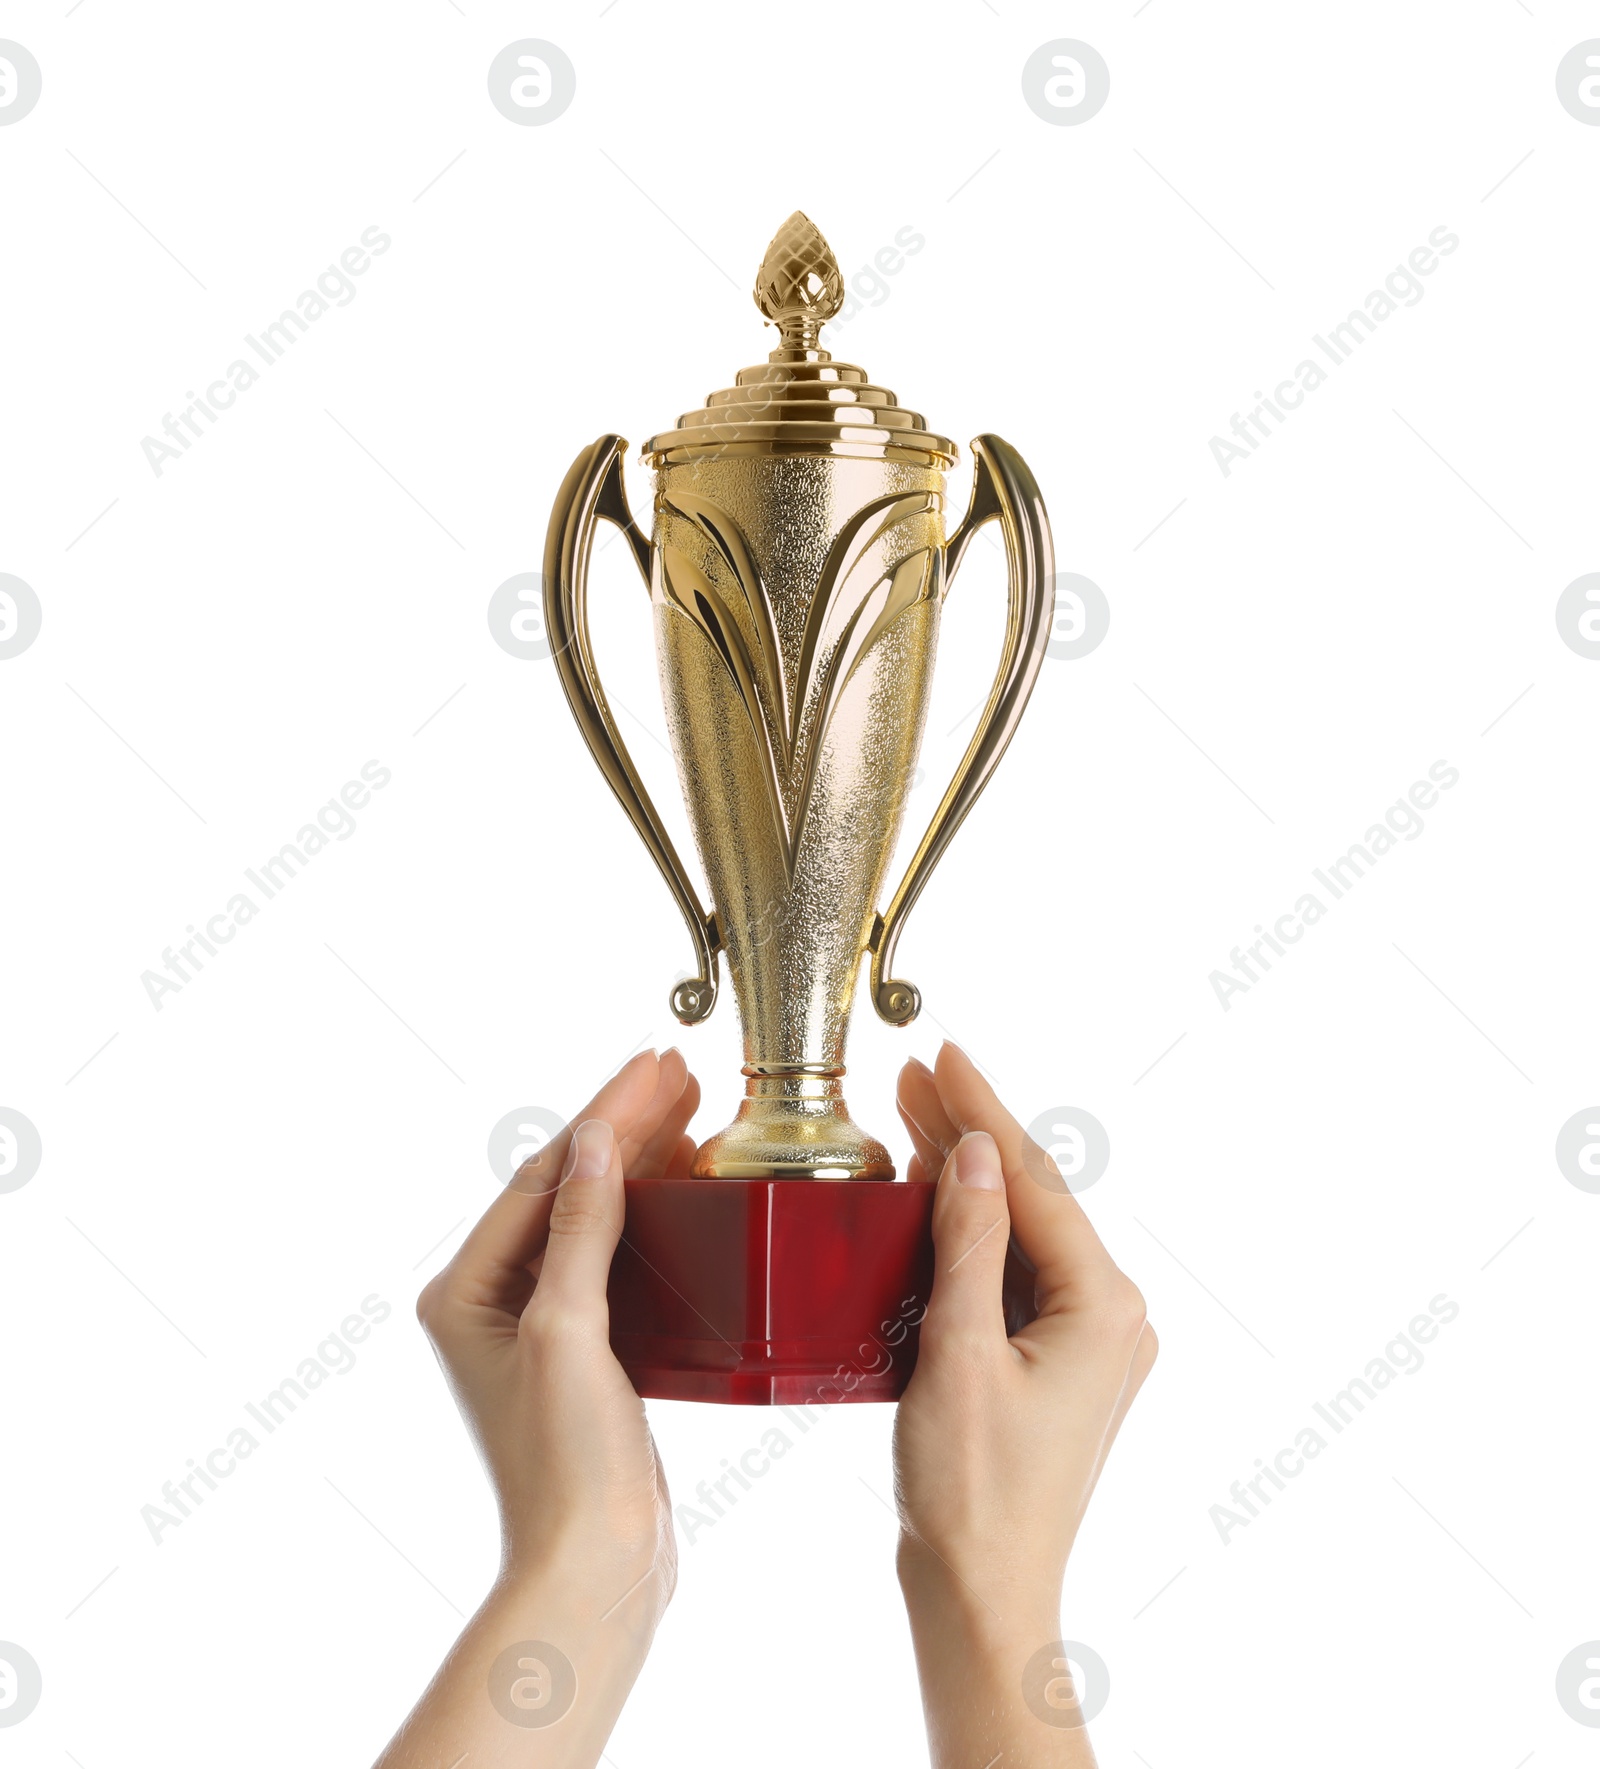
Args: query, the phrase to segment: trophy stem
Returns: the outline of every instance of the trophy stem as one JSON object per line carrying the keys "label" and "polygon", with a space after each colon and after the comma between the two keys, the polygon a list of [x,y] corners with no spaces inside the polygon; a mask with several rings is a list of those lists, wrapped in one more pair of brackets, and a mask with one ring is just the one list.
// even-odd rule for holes
{"label": "trophy stem", "polygon": [[843,1096],[843,1066],[768,1063],[744,1065],[745,1093],[733,1122],[699,1147],[692,1169],[693,1178],[741,1180],[893,1180],[895,1171],[886,1147],[859,1127],[851,1117]]}

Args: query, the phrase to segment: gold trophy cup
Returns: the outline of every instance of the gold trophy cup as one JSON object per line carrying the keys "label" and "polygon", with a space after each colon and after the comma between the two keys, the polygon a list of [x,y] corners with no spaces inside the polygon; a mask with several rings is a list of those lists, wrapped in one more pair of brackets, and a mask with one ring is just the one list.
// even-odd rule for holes
{"label": "gold trophy cup", "polygon": [[[888,1150],[853,1122],[842,1095],[846,1033],[862,955],[870,957],[870,994],[881,1018],[904,1027],[919,1013],[920,992],[891,969],[905,919],[1010,741],[1036,679],[1051,626],[1054,569],[1047,517],[1030,469],[999,437],[977,437],[971,506],[953,534],[945,536],[945,474],[958,450],[854,366],[834,362],[817,338],[844,298],[839,266],[819,230],[799,212],[782,226],[759,268],[754,300],[781,337],[768,359],[644,446],[655,475],[654,524],[648,542],[626,507],[622,437],[605,434],[576,459],[553,505],[543,579],[548,629],[563,686],[586,742],[673,892],[695,947],[698,972],[673,990],[672,1009],[685,1025],[703,1020],[716,1004],[718,954],[725,956],[743,1030],[745,1095],[734,1121],[699,1147],[692,1173],[705,1180],[892,1180]],[[998,520],[1009,566],[1008,620],[999,668],[973,737],[888,907],[877,908],[916,763],[932,681],[942,603],[977,528]],[[688,813],[714,906],[707,912],[625,749],[596,670],[586,615],[586,576],[597,521],[619,527],[648,583],[666,717]]]}

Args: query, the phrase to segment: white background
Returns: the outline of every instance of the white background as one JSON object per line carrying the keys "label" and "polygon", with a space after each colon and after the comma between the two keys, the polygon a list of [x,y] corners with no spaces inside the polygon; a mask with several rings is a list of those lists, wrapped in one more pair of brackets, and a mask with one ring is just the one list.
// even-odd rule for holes
{"label": "white background", "polygon": [[[493,1194],[487,1133],[517,1107],[568,1113],[637,1045],[680,1038],[706,1086],[701,1135],[727,1120],[738,1088],[733,1004],[683,1036],[665,1001],[689,954],[676,911],[577,738],[550,664],[507,656],[485,621],[494,586],[538,565],[550,499],[576,450],[610,428],[639,444],[771,347],[746,292],[769,235],[803,206],[853,273],[908,225],[927,241],[834,343],[949,436],[1001,433],[1030,459],[1055,520],[1058,565],[1101,585],[1112,628],[1090,657],[1047,662],[1020,737],[909,925],[900,956],[928,1011],[902,1035],[857,1012],[850,1102],[903,1157],[891,1075],[949,1033],[980,1059],[1023,1121],[1070,1103],[1107,1126],[1112,1163],[1085,1203],[1147,1298],[1165,1350],[1107,1471],[1069,1575],[1062,1625],[1110,1666],[1111,1697],[1093,1732],[1105,1763],[1588,1765],[1600,1740],[1557,1704],[1556,1665],[1600,1630],[1594,1515],[1597,1198],[1561,1175],[1556,1132],[1594,1101],[1596,664],[1561,642],[1555,598],[1596,561],[1595,193],[1600,137],[1556,102],[1555,66],[1597,17],[1567,0],[1416,5],[965,4],[794,9],[424,3],[231,7],[13,4],[0,25],[44,70],[38,108],[1,134],[6,308],[1,562],[43,605],[39,640],[0,668],[4,866],[0,1100],[41,1132],[38,1175],[0,1200],[4,1439],[0,1630],[42,1665],[44,1700],[3,1745],[17,1765],[356,1763],[376,1754],[484,1590],[496,1553],[488,1493],[410,1309],[416,1291]],[[886,1407],[831,1414],[684,1554],[679,1594],[607,1753],[611,1764],[916,1764],[926,1757],[894,1571]],[[371,1294],[394,1310],[337,1376],[157,1546],[140,1513]],[[153,1008],[140,979],[373,758],[393,781],[191,984]],[[140,446],[371,226],[393,245],[259,383],[158,478]],[[1208,1514],[1441,1293],[1460,1316],[1264,1513],[1224,1544]],[[1461,244],[1258,452],[1223,476],[1208,445],[1440,226]],[[1443,758],[1461,779],[1258,985],[1221,1008],[1208,978]],[[1002,561],[980,545],[952,595],[916,824],[957,759],[999,645]],[[615,547],[594,581],[607,675],[658,801],[681,831],[637,583]],[[489,61],[520,37],[554,40],[577,68],[577,99],[548,127],[515,127],[487,101]],[[1081,127],[1050,127],[1022,101],[1022,63],[1055,37],[1089,41],[1111,68],[1110,102]],[[651,1403],[677,1498],[757,1441],[766,1413]]]}

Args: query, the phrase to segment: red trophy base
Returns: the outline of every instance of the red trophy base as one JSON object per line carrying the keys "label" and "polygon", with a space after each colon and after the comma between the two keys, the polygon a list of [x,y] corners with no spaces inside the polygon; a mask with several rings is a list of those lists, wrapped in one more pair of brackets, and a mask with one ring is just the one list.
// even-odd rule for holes
{"label": "red trophy base", "polygon": [[[932,1185],[880,1180],[707,1180],[627,1180],[624,1232],[610,1271],[611,1346],[641,1397],[759,1406],[898,1400],[915,1366],[919,1327],[933,1283]],[[1005,1264],[1004,1303],[1008,1332],[1034,1317],[1032,1277],[1013,1250]]]}

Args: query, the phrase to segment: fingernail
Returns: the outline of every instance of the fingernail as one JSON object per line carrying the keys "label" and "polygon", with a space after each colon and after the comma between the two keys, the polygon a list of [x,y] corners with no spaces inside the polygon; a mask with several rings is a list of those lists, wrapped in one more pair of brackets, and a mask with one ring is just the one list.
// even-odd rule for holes
{"label": "fingernail", "polygon": [[911,1069],[915,1069],[926,1075],[931,1075],[932,1071],[927,1064],[917,1057],[913,1056],[907,1059],[905,1067]]}
{"label": "fingernail", "polygon": [[613,1151],[613,1135],[610,1125],[601,1120],[587,1120],[577,1126],[572,1137],[562,1177],[562,1184],[571,1179],[595,1179],[603,1177],[609,1170]]}
{"label": "fingernail", "polygon": [[1003,1176],[998,1150],[993,1138],[984,1132],[969,1132],[961,1138],[954,1152],[955,1175],[958,1182],[972,1189],[997,1192],[1003,1188]]}

